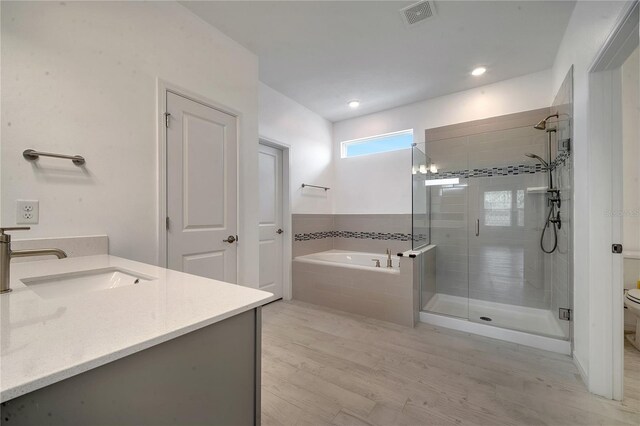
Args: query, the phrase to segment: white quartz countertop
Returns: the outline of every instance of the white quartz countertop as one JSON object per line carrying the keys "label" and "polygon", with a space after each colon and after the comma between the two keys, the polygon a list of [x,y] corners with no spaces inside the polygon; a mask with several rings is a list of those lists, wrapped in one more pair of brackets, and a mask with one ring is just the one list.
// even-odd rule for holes
{"label": "white quartz countertop", "polygon": [[[271,293],[200,277],[107,255],[83,257],[11,264],[11,293],[0,295],[0,398],[3,402],[78,374],[262,305],[271,297]],[[138,284],[83,293],[63,294],[43,298],[20,280],[27,278],[104,268],[116,267],[146,275],[155,279]]]}

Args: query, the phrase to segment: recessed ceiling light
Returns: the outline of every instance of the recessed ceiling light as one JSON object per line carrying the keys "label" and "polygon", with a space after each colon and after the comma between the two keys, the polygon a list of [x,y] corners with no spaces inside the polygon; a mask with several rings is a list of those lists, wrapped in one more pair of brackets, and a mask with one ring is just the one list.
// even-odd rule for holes
{"label": "recessed ceiling light", "polygon": [[348,106],[351,108],[355,108],[359,107],[360,103],[361,102],[357,100],[353,100],[348,102]]}
{"label": "recessed ceiling light", "polygon": [[470,73],[474,76],[479,76],[483,75],[486,71],[486,68],[484,67],[477,67]]}

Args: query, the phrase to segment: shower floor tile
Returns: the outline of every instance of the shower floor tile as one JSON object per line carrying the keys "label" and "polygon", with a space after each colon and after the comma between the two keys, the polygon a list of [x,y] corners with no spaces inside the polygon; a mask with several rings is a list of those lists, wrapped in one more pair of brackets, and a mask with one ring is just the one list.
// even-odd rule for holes
{"label": "shower floor tile", "polygon": [[[540,309],[467,298],[463,297],[437,293],[424,307],[425,311],[468,319],[475,322],[526,332],[557,338],[565,338],[565,334],[555,317],[553,311]],[[481,319],[487,317],[490,321]]]}

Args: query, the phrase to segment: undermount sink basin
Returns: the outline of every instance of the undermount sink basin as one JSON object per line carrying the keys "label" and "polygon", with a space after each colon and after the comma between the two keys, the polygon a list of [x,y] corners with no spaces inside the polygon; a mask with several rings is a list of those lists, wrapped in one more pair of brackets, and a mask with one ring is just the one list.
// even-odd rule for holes
{"label": "undermount sink basin", "polygon": [[99,291],[134,285],[143,285],[147,282],[157,278],[116,267],[106,268],[35,277],[24,278],[20,280],[31,290],[41,297],[48,299],[53,298],[66,297],[82,293]]}

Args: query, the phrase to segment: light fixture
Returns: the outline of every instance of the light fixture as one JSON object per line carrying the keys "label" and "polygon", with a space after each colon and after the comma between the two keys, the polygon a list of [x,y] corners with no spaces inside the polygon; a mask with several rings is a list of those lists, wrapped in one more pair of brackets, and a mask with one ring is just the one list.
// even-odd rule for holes
{"label": "light fixture", "polygon": [[416,166],[412,166],[412,175],[416,175],[417,174],[417,170]]}
{"label": "light fixture", "polygon": [[419,170],[421,174],[426,174],[427,172],[427,166],[423,164],[422,163],[419,167]]}
{"label": "light fixture", "polygon": [[477,67],[470,73],[474,76],[479,76],[483,75],[486,71],[486,68],[484,67]]}
{"label": "light fixture", "polygon": [[431,164],[433,165],[430,165],[430,172],[435,174],[436,173],[438,172],[437,166],[435,164]]}
{"label": "light fixture", "polygon": [[425,186],[447,185],[455,184],[459,184],[459,178],[449,178],[447,179],[438,179],[426,180],[425,182]]}
{"label": "light fixture", "polygon": [[360,101],[358,100],[352,100],[348,102],[348,105],[349,107],[354,109],[359,107],[360,103]]}

